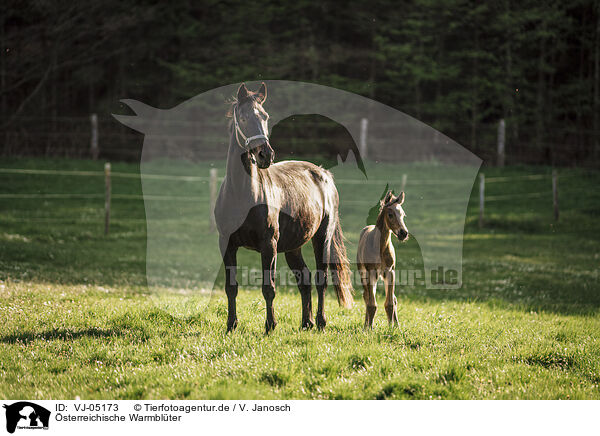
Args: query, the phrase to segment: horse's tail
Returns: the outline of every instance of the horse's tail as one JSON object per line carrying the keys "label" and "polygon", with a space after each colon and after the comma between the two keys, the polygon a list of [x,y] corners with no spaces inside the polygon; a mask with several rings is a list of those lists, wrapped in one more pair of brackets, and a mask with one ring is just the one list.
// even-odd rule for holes
{"label": "horse's tail", "polygon": [[351,273],[344,243],[344,238],[338,218],[330,243],[330,257],[329,261],[331,270],[332,280],[337,296],[339,304],[346,308],[351,308],[353,301],[352,293],[353,289],[351,278]]}

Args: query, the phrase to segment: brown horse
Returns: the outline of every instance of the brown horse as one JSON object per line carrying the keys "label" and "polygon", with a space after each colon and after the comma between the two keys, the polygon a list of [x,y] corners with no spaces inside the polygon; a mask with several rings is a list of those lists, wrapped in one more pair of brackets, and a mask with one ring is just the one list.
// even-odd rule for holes
{"label": "brown horse", "polygon": [[244,83],[239,87],[236,100],[231,108],[230,136],[226,174],[215,207],[215,215],[219,236],[219,243],[225,266],[225,288],[228,300],[227,332],[237,327],[236,299],[238,288],[236,277],[238,247],[244,247],[260,252],[263,272],[262,292],[266,302],[266,334],[276,327],[273,303],[275,292],[275,273],[277,253],[283,252],[289,266],[294,272],[302,301],[302,328],[309,329],[314,326],[311,297],[311,274],[302,256],[301,247],[312,238],[317,271],[315,279],[318,297],[318,303],[316,324],[319,329],[325,328],[324,296],[327,285],[327,271],[331,264],[332,279],[340,305],[350,307],[352,303],[350,272],[338,215],[338,194],[331,173],[311,163],[298,161],[284,161],[273,165],[274,153],[268,139],[268,115],[262,106],[268,96],[264,82],[257,92],[249,92]]}
{"label": "brown horse", "polygon": [[403,191],[397,198],[389,190],[381,202],[376,224],[365,227],[361,232],[357,254],[357,264],[364,290],[363,297],[366,305],[365,328],[372,328],[374,317],[377,309],[377,305],[375,297],[377,281],[382,275],[384,280],[386,292],[385,307],[389,323],[393,325],[398,325],[397,310],[397,300],[394,294],[395,288],[395,251],[391,241],[392,233],[400,240],[405,242],[408,238],[408,231],[404,222],[405,214],[402,206],[405,196]]}

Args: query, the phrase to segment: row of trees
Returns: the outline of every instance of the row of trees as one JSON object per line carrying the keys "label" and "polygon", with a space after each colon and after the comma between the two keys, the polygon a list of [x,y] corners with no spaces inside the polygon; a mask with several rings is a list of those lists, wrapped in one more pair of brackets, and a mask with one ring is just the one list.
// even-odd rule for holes
{"label": "row of trees", "polygon": [[[50,153],[81,127],[71,120],[97,111],[101,116],[120,111],[118,100],[124,97],[138,99],[156,107],[169,107],[202,92],[229,83],[260,79],[278,79],[311,81],[365,95],[403,111],[431,125],[487,159],[493,155],[498,119],[506,118],[508,162],[526,161],[559,164],[580,164],[600,161],[600,0],[557,1],[507,0],[488,2],[473,0],[431,0],[358,2],[265,0],[257,4],[239,1],[197,1],[145,2],[138,0],[77,1],[45,0],[26,2],[14,0],[7,3],[0,18],[0,125],[5,153],[20,153],[27,142],[31,151]],[[88,141],[82,129],[74,141],[85,147]],[[107,120],[102,127],[115,132],[121,127]],[[141,140],[126,141],[123,146],[139,149]]]}

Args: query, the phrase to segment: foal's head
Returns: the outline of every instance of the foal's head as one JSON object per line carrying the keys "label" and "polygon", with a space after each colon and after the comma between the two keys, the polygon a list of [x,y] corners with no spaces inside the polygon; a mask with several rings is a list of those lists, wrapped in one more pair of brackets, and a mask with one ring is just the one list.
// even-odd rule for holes
{"label": "foal's head", "polygon": [[262,106],[266,99],[267,93],[266,86],[263,82],[258,91],[254,92],[249,91],[243,83],[239,88],[237,94],[237,100],[232,107],[231,113],[233,120],[233,133],[238,145],[247,152],[251,163],[257,165],[260,169],[268,168],[272,163],[274,159],[274,152],[269,143],[268,136],[268,120],[269,116]]}
{"label": "foal's head", "polygon": [[408,230],[404,222],[405,217],[406,215],[402,207],[405,197],[404,192],[401,192],[399,196],[395,197],[392,191],[388,191],[381,203],[381,210],[379,216],[378,223],[384,224],[388,228],[397,236],[400,241],[406,241],[409,236]]}

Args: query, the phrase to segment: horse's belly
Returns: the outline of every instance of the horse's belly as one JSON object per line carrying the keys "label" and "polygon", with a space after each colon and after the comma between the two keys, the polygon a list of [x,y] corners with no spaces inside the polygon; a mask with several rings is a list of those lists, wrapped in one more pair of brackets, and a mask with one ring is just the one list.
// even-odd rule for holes
{"label": "horse's belly", "polygon": [[280,213],[279,220],[279,238],[277,246],[277,252],[285,252],[299,248],[312,238],[320,225],[320,219],[313,217],[306,219],[309,217],[303,216],[291,217],[284,213]]}

